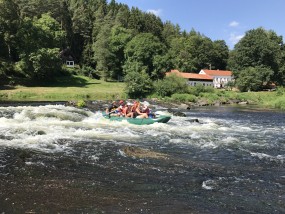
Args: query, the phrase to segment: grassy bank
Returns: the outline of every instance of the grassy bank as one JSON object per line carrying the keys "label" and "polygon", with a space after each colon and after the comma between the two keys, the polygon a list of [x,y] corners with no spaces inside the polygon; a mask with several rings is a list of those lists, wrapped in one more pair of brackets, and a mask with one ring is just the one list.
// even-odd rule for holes
{"label": "grassy bank", "polygon": [[51,84],[37,85],[35,84],[27,86],[21,86],[19,85],[11,87],[3,87],[0,91],[0,100],[3,101],[59,101],[82,100],[95,100],[99,99],[103,100],[108,99],[108,100],[115,99],[124,98],[124,83],[118,82],[107,82],[100,80],[92,79],[87,77],[79,76],[73,76],[72,78],[68,77],[68,78],[65,77],[57,79],[57,81]]}
{"label": "grassy bank", "polygon": [[262,107],[269,108],[273,108],[278,109],[285,110],[285,88],[281,88],[276,91],[271,91],[249,92],[242,92],[244,93],[233,91],[226,91],[218,89],[211,90],[211,92],[201,92],[195,96],[191,94],[174,94],[170,97],[165,99],[166,101],[175,102],[192,102],[196,103],[198,102],[206,104],[213,105],[216,103],[230,103],[235,100],[242,101],[257,105]]}

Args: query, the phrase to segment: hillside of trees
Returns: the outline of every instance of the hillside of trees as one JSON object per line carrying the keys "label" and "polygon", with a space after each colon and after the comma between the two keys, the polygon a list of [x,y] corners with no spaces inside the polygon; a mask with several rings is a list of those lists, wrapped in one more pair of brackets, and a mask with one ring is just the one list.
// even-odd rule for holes
{"label": "hillside of trees", "polygon": [[[265,83],[274,83],[283,86],[285,78],[285,55],[282,35],[278,36],[274,31],[262,29],[262,27],[248,31],[244,37],[236,44],[233,50],[230,50],[223,39],[214,41],[193,29],[189,32],[180,29],[179,25],[174,24],[169,21],[164,22],[158,17],[153,14],[144,12],[136,8],[130,8],[124,4],[118,3],[114,0],[109,3],[105,0],[0,0],[0,73],[1,83],[23,79],[41,82],[52,81],[58,76],[67,74],[63,65],[66,59],[72,58],[80,68],[76,72],[108,81],[117,80],[123,77],[128,86],[130,92],[134,97],[137,93],[148,94],[153,90],[155,82],[162,81],[165,72],[174,69],[187,72],[198,72],[204,68],[208,68],[224,70],[228,69],[233,71],[236,79],[236,84],[241,91],[254,90],[260,90]],[[139,86],[140,91],[136,91]]]}

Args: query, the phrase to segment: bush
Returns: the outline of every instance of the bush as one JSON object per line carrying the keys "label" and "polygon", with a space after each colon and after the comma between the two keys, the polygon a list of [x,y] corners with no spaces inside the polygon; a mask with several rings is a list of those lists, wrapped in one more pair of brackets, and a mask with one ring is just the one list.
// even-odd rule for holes
{"label": "bush", "polygon": [[283,95],[285,91],[284,87],[277,87],[277,88],[276,92],[277,96],[282,96]]}
{"label": "bush", "polygon": [[217,94],[213,93],[200,93],[200,97],[207,98],[205,99],[209,102],[207,103],[212,103],[216,101],[220,100],[220,98]]}
{"label": "bush", "polygon": [[126,85],[125,90],[126,94],[131,98],[142,98],[146,96],[152,92],[153,88],[152,82],[148,75],[145,71],[141,71],[143,72],[131,72],[126,75],[125,78]]}
{"label": "bush", "polygon": [[258,91],[262,89],[263,85],[264,82],[268,82],[273,74],[274,73],[270,68],[259,66],[255,66],[257,67],[249,67],[239,72],[238,79],[237,77],[236,84],[237,86],[241,92],[252,91]]}
{"label": "bush", "polygon": [[54,49],[42,48],[37,51],[37,52],[30,54],[30,58],[29,59],[32,64],[34,71],[32,74],[32,77],[39,80],[44,80],[48,79],[49,80],[53,79],[55,76],[55,72],[61,70],[61,61],[58,54],[59,54],[59,49],[55,48]]}
{"label": "bush", "polygon": [[58,74],[61,70],[61,65],[62,63],[59,57],[59,49],[57,48],[52,49],[46,48],[42,48],[28,55],[21,55],[21,59],[20,61],[16,63],[16,70],[20,73],[21,73],[26,77],[32,79],[44,81],[49,80],[51,80],[55,78],[55,74]]}
{"label": "bush", "polygon": [[197,97],[193,95],[189,94],[173,94],[171,97],[171,99],[179,102],[195,102],[197,101]]}
{"label": "bush", "polygon": [[76,107],[82,108],[86,106],[86,104],[84,100],[79,100],[81,101],[78,101],[76,105],[78,106]]}
{"label": "bush", "polygon": [[285,110],[285,98],[281,98],[277,100],[274,107],[282,110]]}
{"label": "bush", "polygon": [[172,75],[166,76],[163,80],[159,80],[155,83],[154,88],[155,86],[155,91],[160,97],[170,96],[175,93],[188,93],[188,87],[187,83],[185,79],[174,74],[170,74]]}
{"label": "bush", "polygon": [[235,81],[230,81],[226,83],[225,88],[228,90],[232,90],[235,86],[236,85]]}
{"label": "bush", "polygon": [[91,78],[100,79],[100,77],[98,73],[97,73],[95,69],[90,66],[83,66],[82,68],[78,73],[78,74],[90,77]]}
{"label": "bush", "polygon": [[208,86],[204,86],[201,84],[197,84],[197,85],[193,87],[189,87],[189,93],[194,95],[196,96],[200,96],[200,93],[214,93],[215,89],[212,87]]}

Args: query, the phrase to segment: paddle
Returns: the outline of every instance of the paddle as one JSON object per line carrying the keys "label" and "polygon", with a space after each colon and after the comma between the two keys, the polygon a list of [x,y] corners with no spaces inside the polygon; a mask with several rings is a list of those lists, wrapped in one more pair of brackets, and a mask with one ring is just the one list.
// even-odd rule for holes
{"label": "paddle", "polygon": [[108,113],[108,114],[109,119],[111,114],[116,112],[116,110],[115,110],[113,111],[112,111]]}

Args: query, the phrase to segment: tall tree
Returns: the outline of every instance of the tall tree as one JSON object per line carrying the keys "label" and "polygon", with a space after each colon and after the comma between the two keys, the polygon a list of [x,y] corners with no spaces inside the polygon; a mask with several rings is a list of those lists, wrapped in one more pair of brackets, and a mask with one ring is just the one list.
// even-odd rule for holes
{"label": "tall tree", "polygon": [[217,40],[213,42],[213,49],[211,59],[211,66],[214,65],[212,66],[216,69],[224,70],[227,68],[227,64],[229,56],[229,49],[224,40]]}
{"label": "tall tree", "polygon": [[192,36],[187,37],[185,47],[186,45],[187,50],[191,53],[192,57],[193,66],[192,71],[197,71],[197,72],[201,69],[207,67],[209,63],[212,63],[212,59],[213,45],[212,41],[208,38],[199,34],[200,33],[195,33],[197,34]]}
{"label": "tall tree", "polygon": [[21,38],[21,42],[19,45],[20,56],[20,60],[17,64],[17,68],[28,78],[37,78],[43,80],[46,78],[52,79],[55,71],[49,71],[49,68],[57,68],[56,71],[61,70],[60,69],[59,61],[59,49],[61,46],[62,41],[64,41],[65,36],[65,32],[61,30],[60,24],[54,19],[47,14],[43,14],[41,18],[37,19],[24,18],[20,29],[17,35]]}
{"label": "tall tree", "polygon": [[98,75],[106,81],[111,77],[114,76],[113,71],[114,65],[113,67],[114,62],[112,61],[113,55],[113,54],[110,49],[110,38],[111,30],[110,26],[106,25],[103,25],[97,37],[96,41],[93,45],[94,58],[96,65],[96,70],[98,73]]}
{"label": "tall tree", "polygon": [[178,38],[173,38],[171,42],[169,51],[168,51],[172,61],[173,67],[182,71],[193,71],[194,65],[192,59],[193,58],[192,54],[186,47],[186,38],[184,37],[176,37]]}
{"label": "tall tree", "polygon": [[180,29],[179,25],[173,25],[170,21],[166,21],[163,26],[162,35],[163,41],[166,43],[167,47],[170,47],[172,40],[172,39],[176,38],[180,36]]}
{"label": "tall tree", "polygon": [[189,33],[184,33],[180,36],[173,37],[171,41],[169,51],[169,55],[171,56],[174,67],[180,70],[190,72],[198,72],[199,70],[209,66],[210,63],[213,68],[220,69],[226,69],[226,64],[228,57],[228,49],[224,41],[218,41],[212,42],[209,38],[204,36],[192,29]]}
{"label": "tall tree", "polygon": [[160,18],[151,13],[144,13],[143,16],[144,16],[143,20],[144,20],[143,28],[143,32],[150,33],[151,33],[155,36],[159,38],[162,38],[163,24]]}
{"label": "tall tree", "polygon": [[100,31],[102,26],[105,24],[111,24],[106,22],[105,21],[105,17],[107,14],[107,8],[106,4],[102,3],[103,4],[98,5],[98,8],[94,14],[94,19],[92,36],[93,38],[97,38],[98,35]]}
{"label": "tall tree", "polygon": [[115,18],[115,22],[114,25],[117,26],[123,27],[126,28],[128,27],[128,21],[130,14],[130,13],[129,9],[127,5],[123,5],[121,3]]}
{"label": "tall tree", "polygon": [[128,61],[141,63],[144,66],[146,66],[146,71],[153,79],[157,76],[152,73],[155,70],[154,65],[154,59],[157,55],[161,55],[165,53],[165,46],[161,43],[159,39],[150,33],[141,33],[134,37],[127,45],[125,50],[125,54]]}
{"label": "tall tree", "polygon": [[41,18],[37,19],[37,18],[33,19],[27,18],[24,19],[21,25],[21,29],[18,31],[18,35],[21,39],[21,43],[19,43],[20,49],[20,53],[28,55],[32,52],[34,52],[38,49],[43,48],[58,48],[62,47],[62,43],[65,42],[66,32],[62,31],[59,23],[48,14],[43,14]]}
{"label": "tall tree", "polygon": [[92,52],[90,48],[93,42],[92,39],[97,37],[93,35],[95,21],[96,17],[96,13],[101,2],[106,3],[106,0],[70,0],[69,6],[69,10],[71,11],[73,35],[72,44],[71,48],[77,59],[82,62],[90,64],[90,59],[86,58],[86,53]]}
{"label": "tall tree", "polygon": [[17,42],[17,37],[16,35],[20,25],[20,21],[19,10],[18,6],[15,2],[14,0],[0,0],[0,38],[2,38],[4,42],[4,48],[7,50],[2,52],[4,53],[7,52],[8,54],[8,58],[13,61],[17,60],[17,54],[16,50]]}
{"label": "tall tree", "polygon": [[132,39],[133,35],[134,34],[132,30],[128,29],[122,27],[114,26],[111,31],[110,44],[110,51],[111,51],[113,55],[113,59],[112,59],[114,67],[112,68],[113,72],[112,78],[116,78],[124,75],[123,74],[122,68],[125,62],[125,58],[124,51],[128,42]]}
{"label": "tall tree", "polygon": [[138,33],[143,32],[144,26],[144,19],[143,12],[138,9],[139,8],[132,7],[130,13],[130,15],[128,21],[128,28],[133,29]]}
{"label": "tall tree", "polygon": [[277,35],[274,31],[268,31],[262,28],[256,28],[258,29],[249,30],[245,35],[235,46],[231,57],[229,66],[232,70],[236,71],[234,75],[238,78],[240,74],[238,71],[244,69],[248,67],[253,67],[260,66],[267,67],[274,71],[274,74],[271,80],[278,82],[282,79],[279,74],[280,64],[282,56],[282,50],[283,44],[282,37]]}

